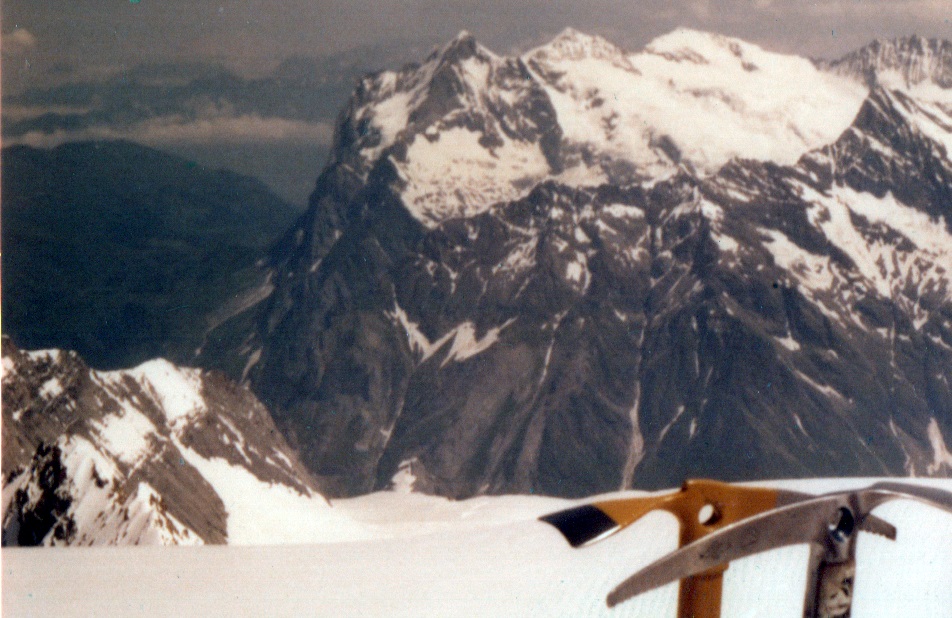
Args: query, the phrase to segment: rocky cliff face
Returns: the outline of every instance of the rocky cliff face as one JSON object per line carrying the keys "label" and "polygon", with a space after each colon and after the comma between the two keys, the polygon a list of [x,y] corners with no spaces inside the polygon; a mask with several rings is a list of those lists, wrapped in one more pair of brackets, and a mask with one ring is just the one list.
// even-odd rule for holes
{"label": "rocky cliff face", "polygon": [[659,39],[635,55],[572,30],[518,58],[498,58],[464,33],[417,66],[366,77],[340,118],[334,157],[319,179],[308,213],[270,256],[273,293],[211,334],[202,361],[228,367],[252,385],[307,464],[334,494],[355,494],[389,486],[394,475],[414,479],[414,488],[459,497],[482,493],[527,492],[577,496],[620,488],[673,486],[692,475],[737,479],[817,475],[948,474],[952,463],[945,441],[952,433],[952,161],[952,97],[933,71],[928,91],[867,86],[855,71],[837,71],[731,39],[683,30]]}
{"label": "rocky cliff face", "polygon": [[318,511],[327,507],[311,477],[276,430],[265,407],[246,388],[237,386],[222,374],[179,368],[163,360],[151,361],[130,370],[107,372],[91,371],[75,353],[56,351],[23,352],[3,338],[3,545],[193,544],[230,542],[241,536],[236,527],[243,518],[234,490],[237,486],[261,499],[282,491],[314,505]]}

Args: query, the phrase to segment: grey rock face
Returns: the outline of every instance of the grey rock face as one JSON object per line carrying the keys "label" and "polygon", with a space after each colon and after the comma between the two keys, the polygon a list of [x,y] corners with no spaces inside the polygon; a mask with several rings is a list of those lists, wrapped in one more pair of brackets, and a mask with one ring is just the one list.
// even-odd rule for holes
{"label": "grey rock face", "polygon": [[[341,117],[337,152],[319,181],[310,210],[271,258],[275,292],[247,316],[240,350],[221,350],[221,358],[243,357],[246,377],[311,470],[336,494],[355,494],[387,487],[396,473],[410,471],[417,489],[457,497],[486,493],[527,492],[574,496],[630,487],[668,487],[701,475],[731,480],[810,476],[950,474],[952,462],[944,437],[952,435],[952,217],[949,109],[896,91],[874,88],[852,126],[835,142],[786,167],[765,161],[734,160],[709,177],[684,168],[664,180],[567,183],[554,177],[560,168],[549,159],[549,175],[515,198],[435,218],[405,202],[408,137],[448,131],[446,117],[491,141],[493,127],[511,126],[507,113],[540,130],[504,135],[531,144],[559,134],[556,122],[547,106],[529,83],[520,101],[502,112],[476,101],[513,98],[499,81],[459,82],[460,62],[481,62],[485,52],[462,36],[421,67],[366,79]],[[433,78],[428,90],[416,83],[407,122],[385,136],[363,124],[383,88]],[[495,59],[484,75],[519,74],[519,62]]]}

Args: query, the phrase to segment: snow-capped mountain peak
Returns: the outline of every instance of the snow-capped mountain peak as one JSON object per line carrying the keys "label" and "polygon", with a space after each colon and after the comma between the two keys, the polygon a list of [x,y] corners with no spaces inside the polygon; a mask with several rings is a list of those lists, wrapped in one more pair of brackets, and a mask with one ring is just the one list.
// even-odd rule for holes
{"label": "snow-capped mountain peak", "polygon": [[791,164],[806,152],[832,142],[848,126],[868,90],[850,77],[823,71],[806,59],[768,52],[736,39],[681,28],[652,42],[642,52],[630,54],[602,38],[567,29],[550,42],[516,58],[497,56],[465,31],[433,52],[424,63],[364,78],[339,126],[335,156],[348,161],[364,177],[382,160],[394,166],[401,200],[411,215],[429,228],[449,218],[475,215],[498,203],[519,198],[547,178],[574,186],[595,186],[605,182],[630,184],[667,177],[682,167],[707,176],[735,156]]}
{"label": "snow-capped mountain peak", "polygon": [[551,41],[526,53],[524,58],[530,61],[535,60],[542,62],[579,61],[586,59],[594,59],[607,61],[621,68],[634,70],[628,61],[626,52],[609,41],[599,36],[583,33],[573,28],[566,28]]}
{"label": "snow-capped mountain peak", "polygon": [[479,104],[479,93],[486,88],[489,75],[499,58],[476,42],[472,35],[464,31],[445,45],[434,50],[421,66],[412,65],[400,71],[387,71],[364,79],[360,92],[366,100],[356,102],[360,104],[354,114],[356,123],[364,125],[363,132],[369,132],[372,136],[358,145],[365,159],[372,162],[381,152],[395,143],[402,133],[412,133],[438,120],[441,112],[448,113],[453,110]]}
{"label": "snow-capped mountain peak", "polygon": [[[765,53],[759,47],[741,40],[714,33],[682,27],[654,39],[647,44],[643,52],[664,56],[673,61],[693,63],[703,65],[734,58],[743,60],[745,55],[756,55]],[[753,66],[748,70],[754,70]]]}
{"label": "snow-capped mountain peak", "polygon": [[879,85],[889,88],[908,89],[930,84],[943,89],[952,89],[952,42],[936,39],[928,39],[916,35],[889,40],[878,40],[835,61],[820,64],[835,72],[851,76],[864,81],[871,87]]}
{"label": "snow-capped mountain peak", "polygon": [[474,57],[489,61],[499,59],[496,54],[477,41],[474,35],[466,30],[461,30],[455,37],[443,45],[435,48],[428,60],[437,60],[444,64],[450,64],[462,61],[469,58]]}
{"label": "snow-capped mountain peak", "polygon": [[499,57],[481,45],[469,34],[464,32],[437,50],[422,64],[365,78],[342,123],[339,141],[355,145],[356,165],[366,174],[379,160],[386,160],[396,168],[404,205],[419,220],[428,226],[448,218],[475,214],[494,204],[514,198],[549,174],[554,160],[545,145],[558,139],[546,137],[554,130],[553,115],[542,91],[519,59]]}
{"label": "snow-capped mountain peak", "polygon": [[734,156],[792,164],[806,151],[830,143],[849,125],[867,91],[845,78],[824,73],[803,58],[767,52],[754,45],[726,37],[682,28],[651,42],[643,51],[625,56],[624,63],[590,54],[552,54],[545,46],[527,55],[527,63],[536,71],[556,109],[564,137],[565,169],[581,163],[571,158],[576,151],[580,161],[614,161],[615,172],[605,172],[606,165],[589,166],[592,181],[601,174],[619,182],[618,161],[626,161],[631,171],[628,180],[646,176],[654,178],[683,164],[704,174],[712,173]]}

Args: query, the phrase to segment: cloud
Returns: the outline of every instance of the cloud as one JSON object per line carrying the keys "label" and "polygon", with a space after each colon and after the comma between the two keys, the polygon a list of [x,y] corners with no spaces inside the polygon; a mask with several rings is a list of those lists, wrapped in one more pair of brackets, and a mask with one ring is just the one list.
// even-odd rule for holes
{"label": "cloud", "polygon": [[217,143],[305,142],[325,144],[329,144],[333,135],[332,125],[325,123],[309,123],[304,121],[273,117],[267,118],[256,115],[240,115],[206,118],[185,122],[175,119],[162,118],[146,122],[136,128],[134,132],[138,139],[146,143],[178,142]]}
{"label": "cloud", "polygon": [[158,147],[174,145],[189,145],[296,144],[329,145],[333,136],[333,127],[329,124],[251,115],[213,117],[189,120],[179,117],[159,117],[127,127],[95,126],[75,131],[61,131],[49,132],[31,131],[17,137],[4,139],[7,144],[16,143],[41,148],[50,148],[69,141],[124,139]]}
{"label": "cloud", "polygon": [[45,114],[69,115],[72,114],[86,114],[91,112],[93,108],[86,106],[52,105],[25,105],[4,101],[2,111],[3,121],[8,123],[35,119]]}
{"label": "cloud", "polygon": [[19,28],[2,35],[2,53],[6,56],[19,56],[30,52],[36,48],[37,44],[36,37],[28,30],[24,28]]}

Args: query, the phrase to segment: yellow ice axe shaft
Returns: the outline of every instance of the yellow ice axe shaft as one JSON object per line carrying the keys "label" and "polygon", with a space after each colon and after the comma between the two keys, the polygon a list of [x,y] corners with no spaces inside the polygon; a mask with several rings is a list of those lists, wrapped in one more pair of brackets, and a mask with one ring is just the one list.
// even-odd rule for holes
{"label": "yellow ice axe shaft", "polygon": [[[781,499],[789,494],[791,498],[803,496],[792,492],[765,488],[737,486],[711,480],[687,480],[678,492],[664,495],[603,501],[591,504],[617,524],[620,529],[630,525],[652,510],[664,510],[673,514],[680,522],[679,547],[684,546],[730,524],[775,508],[789,501]],[[726,563],[682,580],[679,591],[678,618],[720,618],[723,576],[727,568]],[[615,604],[609,599],[610,606]]]}

